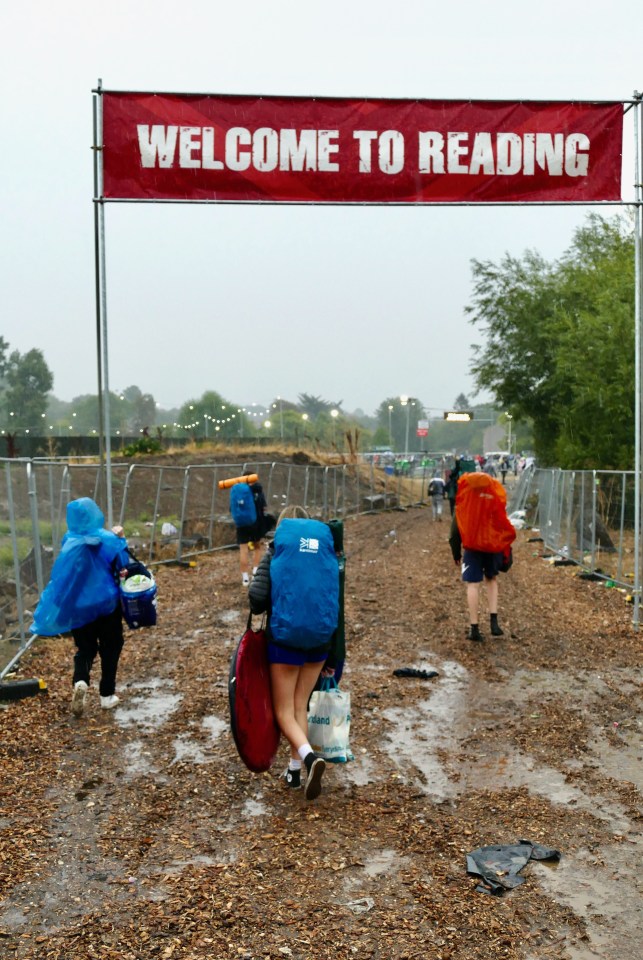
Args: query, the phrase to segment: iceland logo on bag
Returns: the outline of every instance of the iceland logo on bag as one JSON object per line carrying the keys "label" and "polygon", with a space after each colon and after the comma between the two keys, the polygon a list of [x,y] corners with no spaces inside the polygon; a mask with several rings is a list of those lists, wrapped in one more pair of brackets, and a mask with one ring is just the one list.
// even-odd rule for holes
{"label": "iceland logo on bag", "polygon": [[319,549],[319,540],[315,538],[307,538],[301,537],[300,540],[299,552],[308,553],[317,553]]}

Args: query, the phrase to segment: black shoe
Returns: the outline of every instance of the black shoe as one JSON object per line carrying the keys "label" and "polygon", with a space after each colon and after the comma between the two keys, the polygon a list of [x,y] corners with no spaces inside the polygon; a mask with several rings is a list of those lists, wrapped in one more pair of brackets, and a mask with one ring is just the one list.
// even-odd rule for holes
{"label": "black shoe", "polygon": [[321,792],[321,781],[326,765],[324,758],[311,753],[306,756],[304,761],[307,771],[307,778],[305,786],[305,800],[312,800],[318,797]]}
{"label": "black shoe", "polygon": [[492,622],[490,626],[490,631],[492,636],[504,636],[504,631],[500,627],[497,622]]}
{"label": "black shoe", "polygon": [[286,785],[290,788],[296,789],[301,787],[301,769],[292,769],[288,768],[283,775]]}
{"label": "black shoe", "polygon": [[477,624],[470,626],[467,638],[472,641],[479,642],[484,642],[484,636],[480,633],[479,628]]}

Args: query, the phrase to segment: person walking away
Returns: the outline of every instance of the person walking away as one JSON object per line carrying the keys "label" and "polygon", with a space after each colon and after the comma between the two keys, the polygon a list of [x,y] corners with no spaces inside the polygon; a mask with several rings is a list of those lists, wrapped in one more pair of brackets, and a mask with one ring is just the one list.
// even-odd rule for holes
{"label": "person walking away", "polygon": [[[250,545],[253,545],[253,555],[252,574],[256,573],[263,551],[263,539],[265,531],[265,514],[266,502],[262,485],[257,481],[251,484],[244,481],[230,488],[230,509],[236,529],[236,537],[239,548],[239,559],[242,585],[246,587],[250,584]],[[253,471],[245,470],[242,475],[246,477],[251,475]]]}
{"label": "person walking away", "polygon": [[280,514],[273,541],[266,550],[249,590],[250,609],[253,614],[267,613],[268,656],[273,703],[277,723],[290,745],[291,754],[285,780],[289,787],[300,788],[302,768],[306,771],[304,794],[308,801],[320,795],[325,760],[314,753],[308,740],[307,725],[308,701],[328,656],[332,638],[338,627],[339,611],[339,566],[331,531],[327,524],[310,518],[301,506],[288,506]]}
{"label": "person walking away", "polygon": [[429,483],[428,493],[431,498],[432,512],[433,521],[437,521],[441,522],[442,518],[442,509],[445,496],[445,482],[437,473]]}
{"label": "person walking away", "polygon": [[507,458],[503,457],[501,460],[500,467],[502,481],[503,487],[506,483],[506,477],[508,472],[509,466]]}
{"label": "person walking away", "polygon": [[479,629],[480,586],[484,578],[490,621],[490,631],[493,636],[502,636],[503,632],[498,622],[498,573],[508,571],[512,558],[511,549],[516,533],[506,514],[506,491],[500,482],[484,473],[471,473],[462,475],[459,481],[455,512],[451,527],[449,541],[455,563],[461,567],[462,580],[466,585],[467,601],[470,623],[468,639],[479,642],[485,640]]}
{"label": "person walking away", "polygon": [[124,640],[118,581],[119,574],[131,559],[121,527],[116,526],[110,531],[104,529],[104,515],[92,498],[84,497],[69,502],[66,513],[68,529],[63,538],[61,550],[52,568],[51,576],[36,608],[31,631],[37,635],[49,636],[72,632],[76,651],[74,657],[72,711],[77,718],[83,715],[90,684],[90,674],[97,655],[100,659],[101,673],[99,684],[100,704],[102,709],[113,709],[120,700],[115,692],[117,671]]}
{"label": "person walking away", "polygon": [[455,507],[455,503],[457,491],[458,479],[460,475],[460,457],[456,456],[455,459],[455,465],[448,473],[445,486],[447,497],[449,501],[450,513],[453,518]]}

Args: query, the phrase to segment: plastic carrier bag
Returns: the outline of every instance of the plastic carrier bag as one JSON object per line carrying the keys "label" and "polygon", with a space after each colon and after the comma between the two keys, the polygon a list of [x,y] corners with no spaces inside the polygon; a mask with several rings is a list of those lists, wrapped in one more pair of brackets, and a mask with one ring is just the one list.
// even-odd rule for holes
{"label": "plastic carrier bag", "polygon": [[333,678],[322,678],[321,689],[312,691],[308,708],[308,732],[309,742],[314,751],[330,762],[343,763],[354,759],[349,743],[350,733],[350,693],[341,690]]}

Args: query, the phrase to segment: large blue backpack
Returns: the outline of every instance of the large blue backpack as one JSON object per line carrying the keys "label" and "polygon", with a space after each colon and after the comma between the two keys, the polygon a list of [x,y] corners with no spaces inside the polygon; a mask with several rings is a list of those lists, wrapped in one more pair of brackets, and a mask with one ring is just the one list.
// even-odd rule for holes
{"label": "large blue backpack", "polygon": [[257,521],[257,515],[253,492],[249,484],[241,482],[232,486],[230,490],[230,511],[235,524],[238,527],[252,526]]}
{"label": "large blue backpack", "polygon": [[334,548],[333,537],[328,525],[320,521],[308,519],[284,519],[277,527],[274,538],[274,553],[270,565],[271,603],[270,630],[275,643],[299,649],[311,649],[328,645],[338,625],[339,613],[339,562]]}

